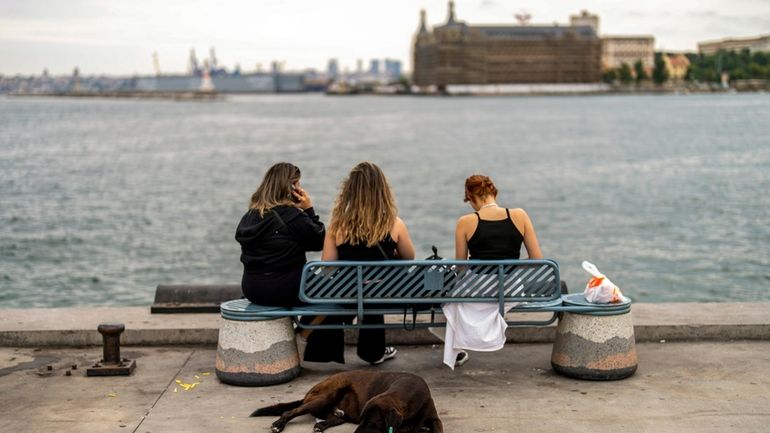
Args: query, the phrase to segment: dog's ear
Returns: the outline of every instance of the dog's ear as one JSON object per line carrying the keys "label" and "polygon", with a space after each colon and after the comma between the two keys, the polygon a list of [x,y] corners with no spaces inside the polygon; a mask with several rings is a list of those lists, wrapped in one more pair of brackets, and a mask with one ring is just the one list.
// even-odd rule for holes
{"label": "dog's ear", "polygon": [[385,423],[386,433],[395,433],[401,425],[403,421],[403,418],[399,412],[394,408],[390,408],[386,411],[384,419]]}

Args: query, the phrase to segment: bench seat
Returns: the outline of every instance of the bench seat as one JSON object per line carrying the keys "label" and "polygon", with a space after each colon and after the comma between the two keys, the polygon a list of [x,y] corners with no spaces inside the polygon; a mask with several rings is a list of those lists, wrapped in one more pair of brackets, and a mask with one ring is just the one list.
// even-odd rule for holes
{"label": "bench seat", "polygon": [[[507,320],[509,326],[544,326],[555,322],[559,313],[566,312],[599,315],[617,315],[630,311],[630,300],[624,303],[601,305],[587,303],[581,294],[562,295],[557,263],[552,260],[501,260],[495,261],[412,260],[408,261],[346,262],[309,262],[304,266],[299,298],[307,305],[296,307],[275,307],[255,305],[244,298],[222,303],[221,310],[223,318],[239,321],[254,321],[285,317],[292,317],[299,326],[312,329],[329,328],[417,328],[446,326],[441,313],[441,304],[463,302],[497,303],[503,316],[506,312],[521,313],[552,312],[551,318],[543,320]],[[296,318],[303,315],[354,316],[360,319],[342,324],[301,324]],[[403,323],[386,323],[381,325],[361,324],[361,318],[366,315],[394,315],[403,317]]]}

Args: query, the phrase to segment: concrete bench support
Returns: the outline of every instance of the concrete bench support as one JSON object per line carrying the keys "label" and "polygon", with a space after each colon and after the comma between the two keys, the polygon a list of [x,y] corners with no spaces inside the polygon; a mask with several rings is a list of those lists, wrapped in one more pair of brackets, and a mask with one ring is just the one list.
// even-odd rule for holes
{"label": "concrete bench support", "polygon": [[637,357],[631,311],[616,315],[599,315],[572,313],[564,313],[558,324],[551,360],[552,367],[559,374],[573,378],[591,380],[614,380],[626,378],[634,374],[637,368]]}
{"label": "concrete bench support", "polygon": [[228,384],[247,386],[267,386],[287,382],[298,376],[301,368],[291,319],[287,317],[268,320],[230,320],[223,317],[220,328],[216,360],[216,374],[221,381]]}

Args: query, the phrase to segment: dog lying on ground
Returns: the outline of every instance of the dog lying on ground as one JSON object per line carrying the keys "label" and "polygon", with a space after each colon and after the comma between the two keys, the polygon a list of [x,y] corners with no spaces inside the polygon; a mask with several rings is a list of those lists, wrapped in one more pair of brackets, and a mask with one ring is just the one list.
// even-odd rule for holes
{"label": "dog lying on ground", "polygon": [[422,432],[443,433],[443,426],[438,416],[429,388],[422,378],[413,374],[402,372],[382,372],[359,370],[334,374],[317,384],[307,392],[304,399],[286,403],[281,403],[258,409],[251,416],[281,416],[272,425],[271,430],[276,433],[281,432],[289,421],[298,416],[310,414],[319,419],[313,427],[314,432],[322,432],[327,428],[348,422],[360,424],[354,433],[413,433]]}

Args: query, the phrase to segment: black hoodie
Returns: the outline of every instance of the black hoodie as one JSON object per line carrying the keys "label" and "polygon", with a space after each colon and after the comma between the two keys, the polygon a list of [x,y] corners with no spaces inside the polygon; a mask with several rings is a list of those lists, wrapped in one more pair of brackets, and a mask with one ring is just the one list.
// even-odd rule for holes
{"label": "black hoodie", "polygon": [[256,272],[260,273],[277,272],[282,272],[300,267],[306,263],[305,251],[322,251],[325,232],[325,227],[311,207],[304,211],[292,206],[285,205],[276,207],[265,213],[264,217],[260,217],[259,212],[255,210],[249,210],[242,218],[236,230],[235,239],[240,243],[242,252],[241,257],[245,272]]}

